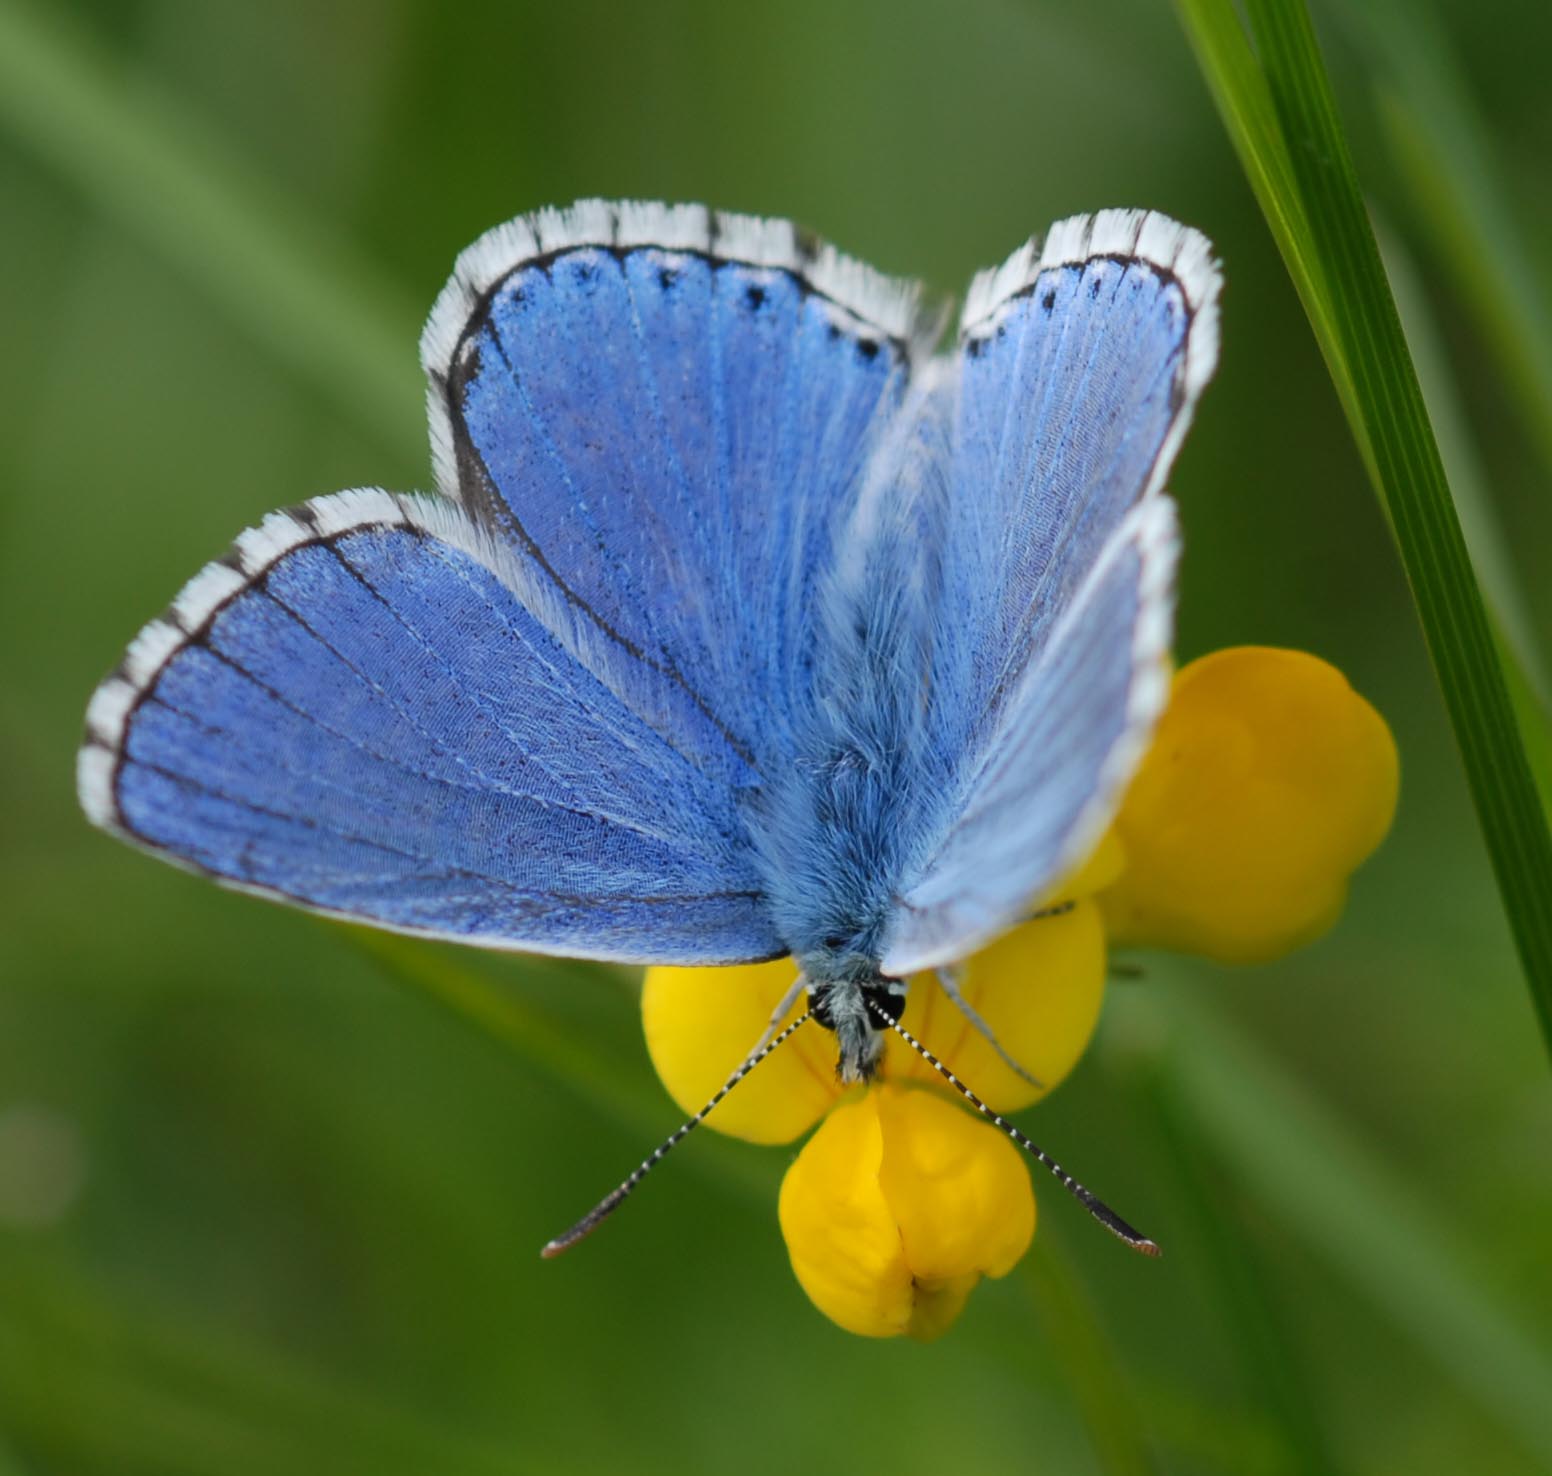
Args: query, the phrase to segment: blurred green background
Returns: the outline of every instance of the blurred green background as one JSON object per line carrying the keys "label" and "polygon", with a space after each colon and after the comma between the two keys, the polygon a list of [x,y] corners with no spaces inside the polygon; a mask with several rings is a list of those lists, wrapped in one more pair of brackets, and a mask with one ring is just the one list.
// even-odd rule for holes
{"label": "blurred green background", "polygon": [[[1529,1473],[1552,1470],[1552,1090],[1404,582],[1308,328],[1169,7],[1154,0],[893,0],[435,5],[428,0],[84,0],[46,6],[0,1],[0,1149],[0,1473],[435,1473],[773,1471]],[[584,194],[670,197],[798,218],[858,255],[949,292],[1057,216],[1116,203],[1157,206],[1209,233],[1227,265],[1222,366],[1172,480],[1187,530],[1180,655],[1244,641],[1302,646],[1338,663],[1391,720],[1404,758],[1401,816],[1332,937],[1281,964],[1245,973],[1150,958],[1146,981],[1113,985],[1099,1039],[1073,1080],[1023,1124],[1167,1247],[1159,1264],[1128,1256],[1043,1184],[1036,1251],[933,1347],[854,1340],[812,1311],[787,1270],[774,1207],[787,1152],[696,1140],[594,1243],[553,1265],[535,1254],[676,1120],[641,1050],[629,975],[369,939],[187,878],[92,833],[74,807],[73,754],[91,686],[188,575],[270,508],[345,485],[428,486],[416,333],[459,248],[503,217]],[[1522,633],[1552,626],[1551,405],[1536,401],[1538,338],[1517,365],[1474,288],[1427,150],[1405,152],[1406,121],[1461,123],[1428,104],[1428,76],[1445,77],[1486,149],[1488,189],[1531,270],[1510,297],[1520,329],[1546,320],[1552,9],[1512,0],[1393,5],[1327,0],[1316,14],[1454,475],[1486,559],[1519,581]]]}

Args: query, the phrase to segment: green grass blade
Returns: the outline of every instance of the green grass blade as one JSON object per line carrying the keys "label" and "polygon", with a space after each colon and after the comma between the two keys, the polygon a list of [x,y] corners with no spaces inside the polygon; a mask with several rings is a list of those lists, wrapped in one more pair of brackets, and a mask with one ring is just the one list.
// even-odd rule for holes
{"label": "green grass blade", "polygon": [[[652,1100],[630,1087],[630,1078],[587,1041],[551,1022],[535,1007],[510,990],[500,988],[476,968],[448,956],[442,948],[364,927],[348,926],[343,929],[356,947],[374,959],[400,984],[424,994],[514,1054],[541,1067],[554,1080],[606,1108],[623,1125],[641,1129],[661,1115],[662,1100]],[[536,958],[525,962],[537,973],[570,970],[580,974],[586,967]]]}
{"label": "green grass blade", "polygon": [[1512,701],[1526,741],[1527,754],[1545,814],[1552,818],[1552,714],[1543,695],[1517,664],[1505,638],[1500,638],[1500,649]]}
{"label": "green grass blade", "polygon": [[1552,1051],[1552,833],[1540,801],[1517,713],[1470,560],[1307,11],[1301,0],[1247,0],[1248,40],[1230,0],[1180,0],[1180,11],[1220,110],[1299,291],[1397,544],[1463,761],[1503,902],[1548,1048]]}
{"label": "green grass blade", "polygon": [[[1470,554],[1497,634],[1511,653],[1505,667],[1513,696],[1517,676],[1545,700],[1548,692],[1544,645],[1517,577],[1509,539],[1500,521],[1458,392],[1453,366],[1413,265],[1400,241],[1380,228],[1379,233],[1383,257]],[[1547,735],[1544,723],[1520,724],[1528,746],[1537,728]]]}
{"label": "green grass blade", "polygon": [[1319,259],[1308,255],[1309,234],[1301,198],[1270,93],[1258,62],[1228,0],[1180,0],[1189,38],[1239,157],[1286,261],[1299,263],[1291,273],[1301,297],[1319,281]]}
{"label": "green grass blade", "polygon": [[1543,644],[1515,575],[1507,538],[1498,520],[1459,402],[1448,357],[1402,247],[1382,236],[1385,261],[1473,562],[1479,577],[1515,714],[1545,814],[1552,818],[1552,719]]}

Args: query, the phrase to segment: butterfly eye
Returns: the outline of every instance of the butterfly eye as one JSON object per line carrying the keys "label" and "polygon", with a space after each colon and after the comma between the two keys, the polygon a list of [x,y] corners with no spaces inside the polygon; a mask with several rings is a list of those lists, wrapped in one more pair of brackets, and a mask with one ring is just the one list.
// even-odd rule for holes
{"label": "butterfly eye", "polygon": [[875,1019],[881,1014],[891,1026],[898,1023],[904,1012],[907,999],[904,980],[880,979],[875,982],[865,986],[863,993],[869,1008],[875,1015]]}
{"label": "butterfly eye", "polygon": [[835,1020],[830,1005],[830,991],[826,989],[811,989],[807,997],[808,1011],[816,1023],[826,1030],[834,1032]]}

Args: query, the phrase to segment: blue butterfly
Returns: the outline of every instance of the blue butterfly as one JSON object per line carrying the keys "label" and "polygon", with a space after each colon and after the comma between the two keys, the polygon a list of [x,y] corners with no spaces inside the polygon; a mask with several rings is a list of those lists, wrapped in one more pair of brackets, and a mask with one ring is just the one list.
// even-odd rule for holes
{"label": "blue butterfly", "polygon": [[78,771],[80,803],[98,826],[226,885],[399,931],[493,947],[617,961],[725,964],[793,955],[817,1017],[836,1032],[843,1078],[869,1076],[908,975],[959,960],[1011,924],[1098,840],[1165,704],[1177,538],[1173,506],[1160,490],[1216,357],[1219,272],[1204,237],[1155,213],[1111,211],[1064,221],[971,284],[954,353],[934,358],[938,316],[922,311],[916,286],[886,278],[781,222],[659,204],[586,202],[503,224],[463,252],[421,339],[438,496],[348,490],[271,514],[189,582],[92,696]]}

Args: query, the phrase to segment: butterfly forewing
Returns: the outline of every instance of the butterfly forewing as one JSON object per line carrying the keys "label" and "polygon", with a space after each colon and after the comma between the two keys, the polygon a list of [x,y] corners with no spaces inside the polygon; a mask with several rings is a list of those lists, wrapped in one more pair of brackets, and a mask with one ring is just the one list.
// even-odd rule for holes
{"label": "butterfly forewing", "polygon": [[424,352],[433,384],[433,430],[444,487],[513,548],[525,599],[568,648],[667,740],[733,785],[756,784],[762,769],[791,758],[807,695],[815,627],[815,588],[833,556],[838,522],[907,388],[918,330],[913,291],[805,242],[788,223],[714,214],[700,209],[593,206],[533,218],[533,259],[512,263],[510,227],[489,253],[472,247],[428,328]]}

